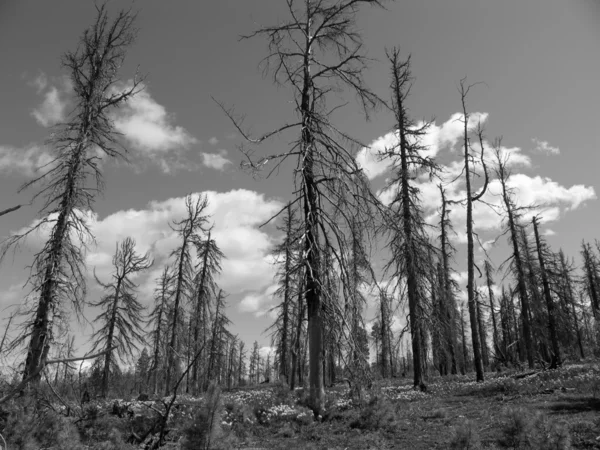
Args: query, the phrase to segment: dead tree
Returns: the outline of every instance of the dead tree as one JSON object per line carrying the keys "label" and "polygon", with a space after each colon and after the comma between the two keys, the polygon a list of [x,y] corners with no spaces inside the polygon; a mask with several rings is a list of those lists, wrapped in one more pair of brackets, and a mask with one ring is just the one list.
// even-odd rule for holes
{"label": "dead tree", "polygon": [[[207,343],[206,334],[209,327],[207,316],[208,305],[211,297],[216,297],[217,289],[215,278],[221,271],[221,262],[224,257],[215,240],[211,238],[211,232],[209,229],[206,239],[201,240],[196,244],[196,248],[200,261],[198,265],[197,272],[195,279],[195,313],[192,319],[193,325],[193,353],[195,354],[200,344],[200,332],[202,332],[202,344],[206,350]],[[199,367],[202,357],[196,361],[193,367],[192,374],[192,381],[193,389],[197,392],[198,386],[198,381]]]}
{"label": "dead tree", "polygon": [[548,315],[548,326],[552,348],[553,355],[550,367],[552,369],[556,368],[562,365],[562,362],[558,340],[558,334],[556,320],[555,306],[551,294],[547,271],[546,270],[545,258],[547,255],[547,246],[539,234],[537,216],[532,219],[540,269],[540,274],[542,279],[544,299],[545,299]]}
{"label": "dead tree", "polygon": [[455,250],[450,241],[449,234],[453,229],[449,216],[450,211],[448,201],[446,200],[445,191],[440,183],[439,187],[441,200],[440,222],[439,226],[440,232],[440,254],[442,274],[441,279],[441,302],[446,323],[442,324],[445,328],[446,345],[450,356],[451,364],[451,374],[457,374],[456,350],[457,342],[457,336],[456,303],[455,299],[456,283],[451,276],[451,272],[450,261]]}
{"label": "dead tree", "polygon": [[292,206],[300,203],[303,217],[303,242],[302,261],[305,277],[304,290],[308,315],[310,404],[316,415],[322,412],[325,397],[323,373],[323,311],[326,300],[322,287],[321,252],[331,252],[341,268],[345,268],[344,234],[333,218],[341,186],[352,202],[345,204],[344,218],[359,217],[370,213],[364,205],[373,199],[366,179],[355,159],[355,153],[352,149],[363,145],[340,130],[331,121],[332,113],[343,105],[334,103],[342,87],[346,87],[355,93],[365,112],[377,104],[377,98],[364,85],[362,75],[366,60],[361,51],[361,38],[356,29],[355,19],[361,6],[380,6],[380,0],[285,0],[291,18],[276,26],[262,28],[247,37],[263,36],[269,41],[269,54],[264,60],[267,70],[271,69],[276,83],[289,87],[294,93],[294,111],[299,119],[255,139],[242,129],[242,125],[232,110],[223,109],[246,140],[254,144],[260,144],[271,137],[295,130],[297,137],[288,151],[267,156],[256,161],[246,149],[249,169],[261,169],[271,162],[275,164],[269,174],[276,170],[289,158],[297,158],[295,174],[295,195]]}
{"label": "dead tree", "polygon": [[177,233],[180,240],[179,246],[172,251],[171,256],[175,258],[173,265],[174,269],[172,319],[169,330],[170,334],[169,343],[167,349],[167,364],[165,380],[165,395],[168,395],[171,385],[171,377],[176,360],[176,355],[179,351],[178,336],[180,324],[179,319],[180,313],[184,300],[189,300],[193,291],[193,284],[194,274],[191,249],[200,244],[201,237],[199,233],[206,231],[205,227],[209,217],[203,214],[208,205],[207,197],[201,194],[194,199],[190,194],[185,199],[187,217],[173,224],[172,229]]}
{"label": "dead tree", "polygon": [[517,212],[512,197],[512,192],[508,184],[510,173],[508,167],[509,155],[502,152],[500,139],[494,145],[496,164],[495,170],[502,189],[502,198],[504,205],[512,249],[512,255],[511,260],[517,280],[517,288],[521,304],[521,314],[523,326],[523,335],[528,363],[530,369],[534,368],[534,353],[530,314],[530,305],[529,298],[526,287],[525,274],[519,244],[519,227],[517,221]]}
{"label": "dead tree", "polygon": [[505,356],[500,347],[498,329],[496,317],[493,288],[494,284],[494,281],[492,277],[492,273],[494,270],[490,261],[486,260],[484,264],[484,270],[488,293],[488,299],[490,307],[490,314],[493,330],[493,339],[494,357],[499,361],[506,364]]}
{"label": "dead tree", "polygon": [[92,238],[87,220],[97,194],[103,187],[99,153],[111,158],[124,157],[124,149],[119,145],[110,114],[139,91],[141,80],[136,76],[124,91],[119,85],[118,72],[124,62],[126,50],[135,39],[135,15],[128,11],[121,11],[113,21],[109,20],[105,5],[96,6],[97,16],[93,25],[84,32],[77,50],[64,54],[63,65],[69,72],[75,96],[75,106],[67,122],[57,125],[48,143],[56,155],[40,176],[26,183],[21,189],[41,184],[42,188],[34,195],[34,199],[42,198],[41,219],[23,234],[13,235],[4,244],[2,255],[36,230],[49,229],[49,237],[41,250],[35,254],[29,281],[37,301],[23,339],[29,339],[23,377],[37,383],[52,343],[55,320],[66,316],[60,312],[69,302],[79,314],[86,291],[84,258],[87,244]]}
{"label": "dead tree", "polygon": [[284,233],[283,241],[274,248],[272,253],[277,259],[278,269],[276,275],[279,286],[274,295],[282,299],[281,303],[274,308],[278,313],[275,321],[269,329],[273,330],[273,337],[277,344],[277,349],[279,376],[284,377],[288,385],[291,381],[290,372],[290,355],[292,330],[292,309],[294,305],[294,299],[298,296],[297,289],[298,285],[295,281],[300,274],[300,265],[298,255],[301,250],[300,243],[300,233],[301,227],[297,222],[296,212],[289,203],[283,220],[283,224],[276,229]]}
{"label": "dead tree", "polygon": [[156,281],[157,285],[154,291],[154,307],[150,314],[148,322],[153,327],[151,335],[153,350],[153,354],[151,366],[148,372],[148,376],[153,378],[151,385],[155,396],[158,392],[158,386],[161,369],[165,366],[161,362],[166,355],[161,352],[165,338],[166,331],[168,328],[167,316],[168,302],[172,295],[172,275],[170,266],[165,266],[160,277]]}
{"label": "dead tree", "polygon": [[466,85],[466,77],[460,81],[460,91],[463,116],[463,129],[464,169],[466,189],[466,207],[467,263],[467,303],[471,327],[471,334],[475,368],[477,381],[484,381],[484,373],[480,334],[478,328],[474,274],[475,263],[474,256],[473,203],[481,199],[486,192],[489,180],[484,155],[483,131],[479,122],[477,132],[481,153],[479,158],[484,174],[484,185],[477,194],[472,194],[472,176],[475,172],[471,164],[475,162],[471,152],[470,132],[468,122],[471,115],[467,112],[466,101],[467,95],[474,84]]}
{"label": "dead tree", "polygon": [[394,189],[394,198],[389,206],[390,212],[387,216],[386,225],[390,230],[390,240],[389,245],[392,257],[386,268],[392,271],[392,276],[399,280],[406,278],[406,291],[408,299],[413,361],[414,386],[426,390],[423,355],[426,344],[423,340],[425,329],[424,321],[425,301],[427,297],[428,275],[431,271],[430,244],[425,233],[425,224],[420,203],[418,187],[414,183],[415,178],[422,173],[434,174],[438,169],[433,160],[424,154],[425,148],[421,143],[421,138],[426,134],[429,124],[418,127],[408,115],[406,100],[412,84],[412,77],[410,69],[410,57],[404,61],[400,61],[399,50],[395,49],[387,55],[391,68],[391,83],[392,99],[390,107],[395,117],[395,129],[398,139],[398,143],[383,152],[382,157],[389,159],[393,167],[394,174],[387,189]]}
{"label": "dead tree", "polygon": [[143,342],[142,314],[145,308],[135,297],[136,286],[132,280],[135,275],[150,268],[153,262],[148,253],[140,255],[135,252],[135,241],[128,237],[117,247],[112,263],[114,270],[111,283],[104,283],[96,277],[97,281],[108,294],[101,299],[91,305],[105,309],[102,313],[98,315],[94,321],[102,324],[101,328],[94,332],[91,338],[93,342],[93,351],[103,347],[105,351],[101,387],[102,396],[106,398],[108,391],[108,384],[111,365],[116,364],[113,355],[113,347],[121,359],[133,356],[133,350],[138,348],[136,342]]}

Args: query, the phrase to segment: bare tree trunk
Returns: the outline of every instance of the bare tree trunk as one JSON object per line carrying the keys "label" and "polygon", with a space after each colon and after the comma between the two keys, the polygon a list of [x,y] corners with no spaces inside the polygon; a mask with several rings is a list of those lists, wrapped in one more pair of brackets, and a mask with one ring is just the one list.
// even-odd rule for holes
{"label": "bare tree trunk", "polygon": [[540,268],[543,286],[543,291],[548,313],[548,323],[553,353],[553,357],[550,367],[552,369],[556,368],[562,365],[562,362],[558,340],[554,303],[551,296],[548,278],[545,265],[541,240],[539,235],[537,218],[534,217],[532,221],[533,225]]}
{"label": "bare tree trunk", "polygon": [[108,336],[106,340],[106,343],[104,359],[104,365],[101,384],[102,397],[106,399],[108,392],[108,384],[110,373],[110,367],[112,356],[113,342],[115,323],[122,280],[119,278],[117,282],[117,286],[114,297]]}
{"label": "bare tree trunk", "polygon": [[490,306],[490,314],[492,322],[493,332],[493,339],[494,355],[500,362],[506,363],[505,356],[500,348],[499,343],[499,336],[496,317],[494,299],[494,295],[492,287],[493,285],[492,274],[491,276],[492,268],[490,262],[486,259],[484,266],[485,273],[488,292],[488,298]]}
{"label": "bare tree trunk", "polygon": [[471,334],[475,368],[477,381],[484,381],[484,375],[480,337],[478,326],[476,306],[474,279],[474,250],[473,227],[473,201],[477,198],[481,197],[485,191],[486,185],[477,197],[472,196],[471,179],[469,136],[468,122],[469,118],[466,107],[466,97],[469,90],[472,85],[465,88],[463,79],[460,83],[464,125],[464,168],[466,187],[466,210],[467,242],[467,272],[468,276],[467,285],[467,303],[471,327]]}

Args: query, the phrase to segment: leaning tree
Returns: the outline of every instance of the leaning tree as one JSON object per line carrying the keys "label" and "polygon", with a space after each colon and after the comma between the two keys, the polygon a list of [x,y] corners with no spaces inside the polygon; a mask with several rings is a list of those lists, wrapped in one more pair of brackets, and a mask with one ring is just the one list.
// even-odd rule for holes
{"label": "leaning tree", "polygon": [[300,204],[303,223],[302,237],[303,247],[301,263],[304,267],[304,289],[308,315],[310,404],[315,414],[322,411],[325,398],[323,374],[323,312],[329,303],[323,290],[322,253],[330,253],[341,270],[346,267],[343,261],[346,243],[339,220],[334,220],[341,184],[350,201],[344,202],[343,218],[345,222],[368,213],[367,205],[370,195],[366,179],[355,159],[353,148],[362,145],[336,127],[331,120],[334,112],[340,108],[340,92],[346,88],[354,92],[365,112],[377,104],[377,98],[365,86],[362,76],[367,61],[362,51],[362,41],[356,25],[356,17],[361,6],[381,6],[381,0],[286,0],[289,19],[277,25],[260,28],[248,37],[261,36],[269,41],[269,53],[264,60],[276,83],[290,88],[293,93],[293,108],[297,119],[257,138],[251,137],[233,110],[222,107],[245,139],[256,145],[276,136],[295,134],[288,150],[256,160],[247,150],[249,168],[259,169],[273,163],[271,173],[292,157],[296,159],[294,198],[291,205]]}
{"label": "leaning tree", "polygon": [[49,350],[53,342],[53,330],[56,320],[65,319],[66,315],[62,313],[69,302],[79,314],[85,298],[86,287],[84,258],[87,244],[93,239],[88,221],[96,195],[103,189],[100,160],[104,157],[115,158],[123,157],[126,151],[119,143],[110,114],[142,89],[141,80],[136,75],[124,90],[117,74],[124,61],[127,48],[133,43],[136,32],[134,27],[135,15],[130,11],[121,11],[111,22],[105,5],[96,6],[97,16],[93,25],[85,31],[76,50],[65,54],[62,61],[64,67],[69,71],[74,93],[74,107],[70,116],[65,122],[57,125],[49,140],[49,147],[56,153],[41,175],[25,184],[21,189],[41,185],[33,200],[42,198],[41,219],[23,233],[13,235],[5,241],[2,254],[21,243],[23,239],[39,229],[50,233],[42,249],[35,254],[29,279],[37,303],[27,324],[27,330],[21,339],[30,339],[23,374],[23,380],[39,381],[41,371],[46,364]]}

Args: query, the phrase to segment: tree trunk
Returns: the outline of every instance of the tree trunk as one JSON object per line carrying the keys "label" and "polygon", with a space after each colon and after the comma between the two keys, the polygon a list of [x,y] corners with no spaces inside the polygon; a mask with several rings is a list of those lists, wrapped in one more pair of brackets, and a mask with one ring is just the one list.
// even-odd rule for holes
{"label": "tree trunk", "polygon": [[548,278],[545,266],[545,262],[542,252],[541,241],[539,236],[537,219],[533,218],[533,225],[539,261],[543,287],[543,291],[548,313],[548,324],[552,346],[553,356],[550,368],[553,369],[559,367],[562,363],[559,344],[558,341],[556,321],[554,304],[551,296]]}

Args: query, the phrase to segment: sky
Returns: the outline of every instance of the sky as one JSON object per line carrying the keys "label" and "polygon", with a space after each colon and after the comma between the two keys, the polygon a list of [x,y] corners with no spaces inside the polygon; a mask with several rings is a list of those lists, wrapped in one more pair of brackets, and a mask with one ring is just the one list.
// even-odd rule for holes
{"label": "sky", "polygon": [[[232,331],[249,345],[255,340],[266,349],[270,338],[262,331],[272,322],[267,310],[275,303],[271,249],[280,237],[272,227],[259,227],[291,197],[292,173],[286,169],[269,178],[252,176],[240,169],[239,134],[212,98],[245,115],[245,124],[257,134],[273,129],[294,117],[290,106],[291,92],[285,86],[275,86],[259,64],[268,51],[262,39],[239,40],[260,26],[273,25],[287,17],[283,0],[130,1],[109,1],[110,12],[131,6],[137,11],[138,36],[120,72],[125,86],[137,72],[145,76],[145,90],[113,116],[116,129],[122,133],[131,163],[103,163],[106,187],[90,219],[97,243],[87,256],[88,266],[107,279],[116,242],[131,235],[142,253],[151,249],[156,265],[138,280],[140,301],[150,305],[154,282],[176,241],[168,224],[183,217],[185,194],[205,192],[209,199],[215,238],[226,258],[219,284],[227,292]],[[600,215],[597,199],[598,123],[600,56],[600,3],[596,0],[423,0],[386,2],[386,9],[363,8],[357,20],[367,54],[373,60],[364,75],[371,90],[389,99],[390,69],[385,60],[385,48],[399,47],[404,57],[411,53],[414,84],[407,104],[414,119],[434,120],[427,138],[430,151],[446,168],[446,181],[458,170],[460,137],[458,81],[467,75],[468,82],[480,82],[466,100],[474,122],[483,121],[488,143],[502,135],[503,151],[511,154],[512,186],[517,189],[519,204],[545,203],[542,225],[550,246],[578,259],[580,240],[594,240]],[[34,223],[40,204],[29,204],[35,190],[17,191],[52,154],[45,144],[53,125],[68,116],[71,92],[67,74],[60,66],[61,55],[76,48],[83,30],[95,20],[93,1],[71,0],[44,2],[29,0],[0,0],[0,209],[25,204],[19,211],[0,217],[0,236],[5,237]],[[393,142],[393,116],[382,110],[367,120],[352,104],[335,113],[334,124],[366,145],[356,156],[383,201],[390,196],[384,189],[390,166],[377,160],[376,152]],[[0,266],[0,331],[12,307],[23,302],[29,290],[24,287],[32,254],[45,236],[36,236]],[[496,265],[504,258],[502,246],[487,245],[502,230],[499,216],[478,206],[474,223]],[[433,223],[439,202],[434,183],[423,179],[420,185],[426,215]],[[458,251],[456,264],[459,280],[464,270],[464,214],[457,210],[453,214]],[[91,325],[70,327],[82,352],[88,348]],[[255,151],[264,155],[289,145],[288,139],[276,139]],[[448,185],[450,198],[460,199],[465,186],[458,182]],[[485,199],[498,204],[496,182]],[[374,264],[381,268],[385,252],[374,254]],[[90,300],[102,292],[90,281]],[[85,315],[92,320],[98,312],[88,309]]]}

